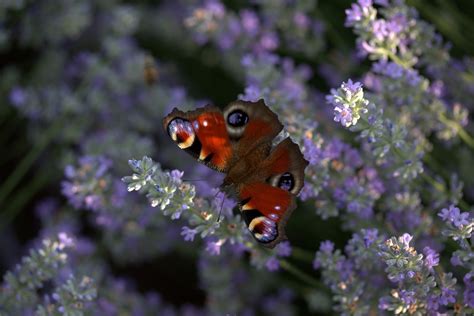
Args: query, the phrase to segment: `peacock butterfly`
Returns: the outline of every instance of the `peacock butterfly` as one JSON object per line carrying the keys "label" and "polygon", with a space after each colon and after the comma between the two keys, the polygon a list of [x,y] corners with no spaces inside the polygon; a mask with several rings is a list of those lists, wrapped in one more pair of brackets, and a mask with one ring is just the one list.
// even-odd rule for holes
{"label": "peacock butterfly", "polygon": [[175,108],[170,114],[163,119],[163,125],[169,136],[178,146],[209,167],[226,174],[221,189],[237,196],[241,213],[250,231],[256,240],[265,246],[271,248],[285,239],[285,224],[296,206],[295,199],[304,184],[304,170],[308,163],[304,158],[299,148],[289,137],[272,148],[272,142],[283,128],[276,114],[269,109],[261,98],[258,102],[236,101],[232,102],[222,110],[217,107],[208,105],[193,111],[183,112]]}

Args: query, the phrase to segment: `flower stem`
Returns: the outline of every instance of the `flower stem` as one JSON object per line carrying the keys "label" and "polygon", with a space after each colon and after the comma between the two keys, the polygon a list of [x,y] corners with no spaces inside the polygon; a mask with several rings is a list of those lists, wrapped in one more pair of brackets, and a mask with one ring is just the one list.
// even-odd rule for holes
{"label": "flower stem", "polygon": [[312,286],[316,288],[323,289],[325,290],[326,288],[321,282],[302,271],[287,261],[285,260],[280,260],[280,266],[288,272],[292,274],[296,277],[302,281],[307,283]]}
{"label": "flower stem", "polygon": [[23,159],[12,173],[6,180],[0,188],[0,206],[6,198],[29,170],[33,164],[43,151],[46,148],[62,126],[62,122],[56,122],[46,131],[43,137],[36,145]]}
{"label": "flower stem", "polygon": [[[447,190],[445,186],[441,183],[437,181],[425,172],[423,172],[422,175],[423,178],[429,183],[438,191],[445,194],[447,193]],[[463,209],[466,210],[470,208],[469,206],[464,200],[460,199],[458,202],[459,206]]]}
{"label": "flower stem", "polygon": [[311,263],[314,257],[314,254],[311,252],[307,250],[300,248],[296,247],[292,247],[292,257],[293,257],[302,261]]}
{"label": "flower stem", "polygon": [[383,54],[387,56],[394,62],[400,66],[406,69],[408,69],[412,67],[412,65],[408,62],[404,61],[395,54],[389,50],[385,48],[379,47],[381,48],[377,48],[377,52]]}
{"label": "flower stem", "polygon": [[466,132],[462,125],[457,122],[446,117],[444,113],[440,113],[438,117],[441,122],[454,129],[458,134],[461,139],[472,149],[474,149],[474,138]]}
{"label": "flower stem", "polygon": [[33,196],[51,180],[50,172],[44,172],[39,175],[35,176],[21,191],[14,195],[12,199],[9,201],[8,206],[3,209],[0,218],[0,233],[4,227],[8,225],[11,221],[15,219],[19,212],[22,208],[30,199]]}

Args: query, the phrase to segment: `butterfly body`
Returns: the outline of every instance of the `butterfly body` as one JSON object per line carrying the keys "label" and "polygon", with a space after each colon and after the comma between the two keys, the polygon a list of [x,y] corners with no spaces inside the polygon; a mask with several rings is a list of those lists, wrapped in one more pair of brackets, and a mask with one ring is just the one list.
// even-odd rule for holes
{"label": "butterfly body", "polygon": [[228,192],[237,197],[242,215],[255,239],[265,246],[272,248],[285,238],[284,227],[289,216],[295,207],[295,198],[303,186],[304,170],[308,163],[303,157],[297,145],[288,138],[272,148],[272,141],[283,128],[276,115],[261,100],[257,102],[248,102],[239,100],[229,104],[222,112],[218,107],[208,106],[193,111],[185,112],[174,109],[163,121],[164,128],[179,147],[189,153],[199,161],[218,171],[226,173],[222,186],[223,191]]}

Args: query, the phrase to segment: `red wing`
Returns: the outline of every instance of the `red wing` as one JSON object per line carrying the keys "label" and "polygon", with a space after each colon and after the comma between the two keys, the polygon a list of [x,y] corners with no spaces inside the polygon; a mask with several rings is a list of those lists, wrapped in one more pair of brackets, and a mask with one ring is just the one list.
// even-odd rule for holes
{"label": "red wing", "polygon": [[262,182],[256,182],[242,185],[239,194],[242,215],[250,231],[255,239],[267,247],[272,248],[280,242],[286,239],[286,237],[284,229],[288,218],[291,214],[295,207],[295,197],[287,191]]}
{"label": "red wing", "polygon": [[184,112],[180,111],[175,108],[169,115],[164,118],[163,123],[165,129],[171,138],[176,142],[179,147],[210,167],[219,171],[226,172],[230,164],[233,152],[232,147],[226,127],[225,119],[220,109],[210,106],[205,107],[194,111]]}
{"label": "red wing", "polygon": [[272,248],[281,241],[286,239],[284,230],[286,225],[287,220],[295,208],[295,197],[301,189],[304,183],[304,170],[308,163],[303,157],[297,145],[287,138],[276,146],[265,160],[259,164],[259,170],[257,175],[247,183],[240,185],[239,195],[241,207],[242,215],[245,220],[252,235],[261,243],[265,246]]}
{"label": "red wing", "polygon": [[269,183],[274,186],[281,188],[295,195],[299,193],[304,184],[304,171],[308,163],[304,158],[297,144],[293,143],[290,138],[286,138],[271,151],[269,156],[261,165],[262,172],[265,179],[269,179]]}

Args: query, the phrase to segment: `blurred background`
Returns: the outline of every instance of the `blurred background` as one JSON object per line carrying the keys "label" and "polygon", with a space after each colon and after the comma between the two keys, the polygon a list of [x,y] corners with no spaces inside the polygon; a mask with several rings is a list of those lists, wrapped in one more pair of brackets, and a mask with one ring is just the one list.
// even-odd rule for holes
{"label": "blurred background", "polygon": [[[219,26],[199,17],[207,12],[195,12],[207,2],[181,0],[177,1],[53,0],[22,1],[4,0],[0,7],[0,275],[12,269],[29,250],[52,231],[66,230],[83,237],[83,251],[94,248],[100,255],[102,265],[116,286],[133,289],[134,299],[154,291],[170,309],[202,308],[209,298],[210,279],[203,280],[202,262],[198,260],[198,239],[191,243],[182,240],[180,233],[181,224],[171,220],[158,220],[149,228],[134,228],[134,210],[148,208],[145,198],[125,193],[119,178],[132,174],[126,161],[147,155],[160,163],[162,168],[185,170],[185,178],[208,180],[196,185],[200,195],[214,195],[212,190],[222,179],[219,175],[200,166],[172,145],[162,130],[161,119],[174,105],[187,110],[209,103],[222,107],[244,93],[245,82],[240,60],[254,48],[239,37],[238,24],[221,32],[205,32]],[[262,49],[270,49],[280,56],[291,58],[295,63],[309,65],[312,74],[308,81],[310,87],[320,94],[321,120],[331,121],[330,115],[325,114],[323,96],[349,78],[358,78],[371,67],[367,60],[357,57],[354,34],[345,25],[345,13],[352,1],[223,1],[226,16],[233,16],[236,22],[248,23],[246,32],[252,32],[253,14],[268,20],[269,33],[260,42]],[[408,4],[419,11],[421,18],[432,24],[451,46],[452,58],[462,59],[474,54],[474,4],[468,0],[447,1],[407,0]],[[315,215],[313,202],[299,204],[287,228],[292,244],[312,255],[322,240],[331,239],[341,248],[351,235],[341,229],[338,217],[325,221]],[[68,194],[67,180],[82,174],[87,177],[86,161],[92,156],[106,156],[107,161],[93,161],[109,173],[115,206],[124,209],[119,215],[94,211],[97,200],[75,205]],[[279,290],[299,288],[295,276],[285,271],[267,275],[265,283],[269,293],[269,305],[291,299],[296,314],[331,313],[326,305],[315,311],[299,296],[294,296]],[[460,167],[450,160],[451,148],[435,147],[434,153],[447,173]],[[460,176],[465,185],[465,201],[474,202],[472,173],[460,171]],[[285,15],[299,10],[306,13],[293,27]],[[248,282],[262,272],[246,267],[233,270],[246,269]],[[295,263],[302,272],[313,273],[310,265]],[[208,10],[224,10],[208,1]],[[246,303],[253,310],[260,302],[250,300]],[[238,264],[231,260],[220,259],[228,266]],[[271,310],[259,306],[261,314],[269,314]],[[223,262],[206,263],[215,269]],[[289,32],[299,24],[304,31]],[[322,288],[320,296],[330,293]]]}

